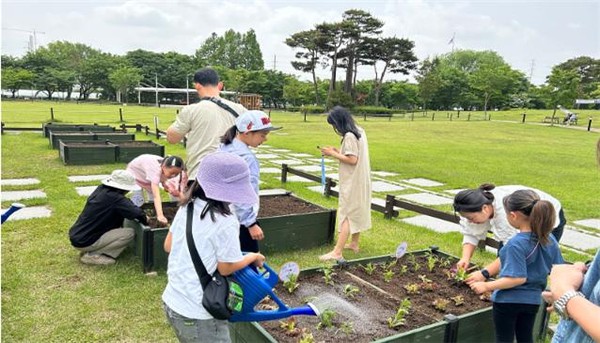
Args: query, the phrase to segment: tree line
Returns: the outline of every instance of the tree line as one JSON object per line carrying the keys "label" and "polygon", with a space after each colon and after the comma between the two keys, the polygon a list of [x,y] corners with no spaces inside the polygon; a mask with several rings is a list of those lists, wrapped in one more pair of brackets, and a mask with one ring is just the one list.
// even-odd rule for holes
{"label": "tree line", "polygon": [[[308,74],[310,81],[302,81],[293,75],[265,69],[261,51],[254,30],[243,33],[228,30],[221,36],[213,32],[191,56],[174,52],[159,53],[138,49],[121,56],[107,53],[83,44],[64,41],[53,42],[21,58],[2,55],[2,88],[10,91],[14,96],[19,89],[38,89],[50,99],[55,92],[64,92],[68,100],[76,90],[81,100],[87,100],[91,93],[99,92],[102,98],[111,101],[128,102],[137,101],[137,94],[133,89],[139,85],[154,86],[157,81],[161,87],[184,88],[192,83],[193,71],[209,64],[219,71],[227,90],[261,95],[265,106],[279,108],[289,106],[318,106],[329,109],[332,105],[385,107],[393,109],[477,109],[486,110],[490,108],[554,108],[558,105],[569,107],[576,98],[600,98],[600,59],[584,56],[573,58],[554,66],[544,85],[534,86],[522,72],[512,68],[497,52],[488,51],[459,50],[431,57],[418,61],[414,53],[414,42],[406,38],[382,36],[384,23],[364,10],[351,9],[344,12],[339,21],[315,24],[313,29],[297,32],[286,39],[285,43],[295,51],[295,58],[291,63],[294,69]],[[384,79],[391,74],[408,75],[414,72],[416,83]],[[371,76],[358,78],[358,68],[373,70]],[[321,79],[316,76],[319,69],[328,70],[331,76],[327,79]],[[142,94],[142,102],[154,102],[154,94]],[[173,100],[183,101],[186,95],[172,94]]]}

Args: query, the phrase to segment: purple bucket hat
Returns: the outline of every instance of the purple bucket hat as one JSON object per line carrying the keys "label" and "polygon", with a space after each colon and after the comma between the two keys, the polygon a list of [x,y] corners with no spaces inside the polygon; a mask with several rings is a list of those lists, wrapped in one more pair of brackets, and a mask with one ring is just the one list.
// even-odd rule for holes
{"label": "purple bucket hat", "polygon": [[196,178],[205,193],[206,197],[212,199],[231,203],[248,204],[254,204],[258,202],[258,196],[253,189],[250,182],[250,174],[249,169],[244,159],[236,155],[225,152],[214,152],[204,157],[200,163]]}

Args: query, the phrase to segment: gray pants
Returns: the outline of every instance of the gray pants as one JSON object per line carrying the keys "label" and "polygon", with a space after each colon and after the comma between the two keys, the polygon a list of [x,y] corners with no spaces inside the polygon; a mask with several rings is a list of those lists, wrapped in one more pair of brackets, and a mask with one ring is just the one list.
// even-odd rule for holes
{"label": "gray pants", "polygon": [[96,254],[103,254],[116,259],[133,239],[135,234],[133,228],[116,228],[107,232],[99,238],[96,242],[89,246],[81,248],[76,248],[81,251]]}
{"label": "gray pants", "polygon": [[163,307],[167,318],[170,324],[173,328],[180,343],[231,343],[227,321],[214,319],[203,320],[187,318],[175,312],[163,303]]}

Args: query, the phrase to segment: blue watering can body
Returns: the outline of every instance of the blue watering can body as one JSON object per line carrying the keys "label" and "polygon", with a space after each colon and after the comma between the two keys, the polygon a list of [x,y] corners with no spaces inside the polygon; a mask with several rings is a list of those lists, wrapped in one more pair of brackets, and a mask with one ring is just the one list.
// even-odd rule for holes
{"label": "blue watering can body", "polygon": [[[244,322],[273,320],[285,318],[296,315],[310,315],[317,316],[318,312],[315,307],[311,304],[295,308],[290,308],[281,301],[275,294],[273,290],[279,280],[278,274],[265,263],[263,264],[264,272],[259,272],[248,266],[233,273],[233,278],[241,287],[243,291],[243,303],[241,311],[233,313],[229,321],[234,322]],[[256,310],[255,306],[268,295],[277,305],[279,309],[271,310]]]}
{"label": "blue watering can body", "polygon": [[25,205],[18,203],[13,203],[10,208],[5,211],[1,216],[1,221],[0,223],[2,224],[15,212],[25,207]]}

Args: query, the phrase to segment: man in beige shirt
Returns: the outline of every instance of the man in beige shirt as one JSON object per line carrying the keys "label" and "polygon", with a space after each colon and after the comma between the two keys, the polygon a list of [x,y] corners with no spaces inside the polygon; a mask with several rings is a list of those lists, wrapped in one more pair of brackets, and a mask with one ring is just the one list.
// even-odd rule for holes
{"label": "man in beige shirt", "polygon": [[222,84],[216,71],[210,68],[204,68],[197,71],[194,76],[194,85],[201,100],[200,102],[183,107],[177,116],[175,121],[167,130],[167,142],[174,144],[180,142],[187,134],[187,141],[186,148],[189,180],[194,180],[201,159],[209,153],[217,150],[220,138],[226,130],[235,125],[235,119],[234,115],[216,103],[220,102],[229,107],[239,115],[247,110],[241,105],[219,97]]}

